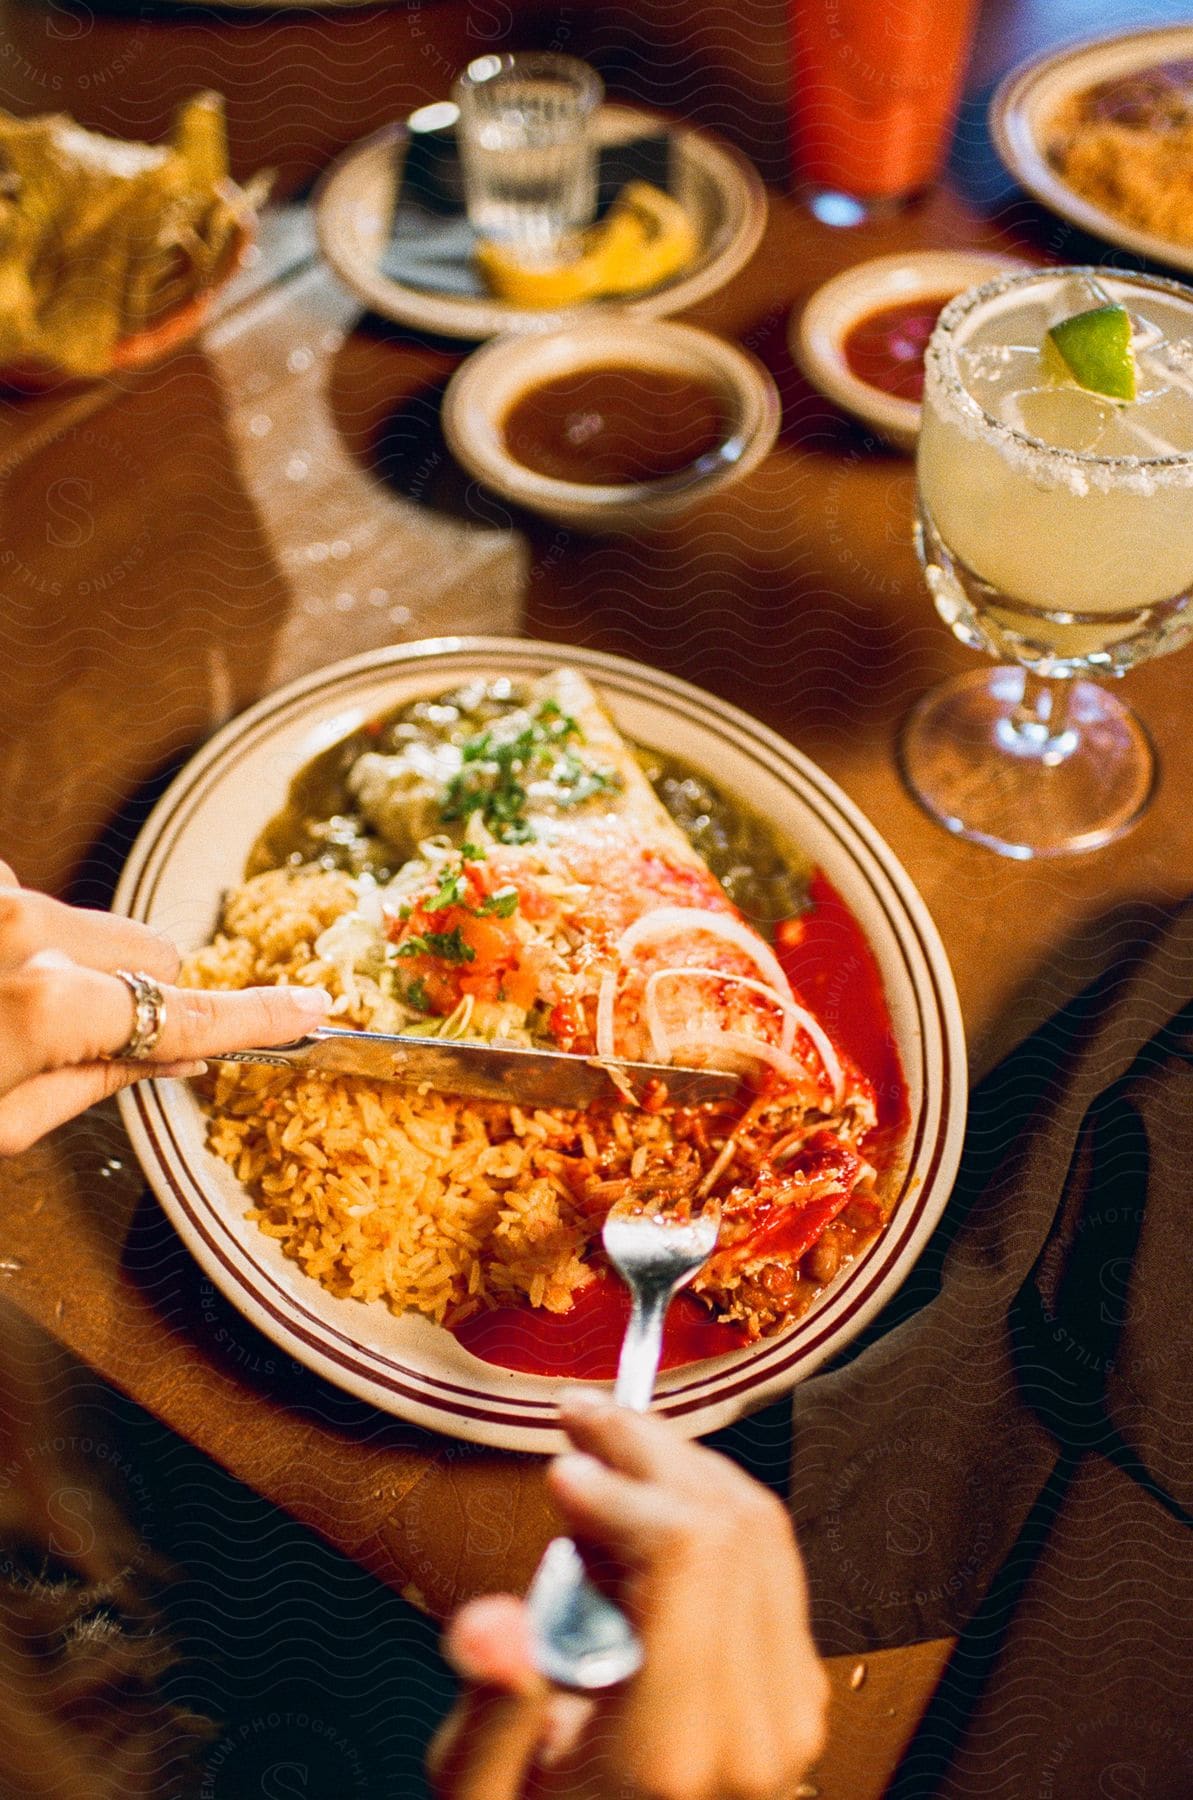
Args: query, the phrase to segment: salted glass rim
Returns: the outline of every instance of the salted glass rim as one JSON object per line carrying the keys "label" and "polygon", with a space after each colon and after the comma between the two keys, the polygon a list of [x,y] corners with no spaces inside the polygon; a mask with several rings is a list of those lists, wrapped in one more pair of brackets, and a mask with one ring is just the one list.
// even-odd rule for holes
{"label": "salted glass rim", "polygon": [[1161,456],[1106,455],[1056,446],[989,414],[966,385],[957,366],[954,332],[973,311],[1015,287],[1076,276],[1131,285],[1173,294],[1188,303],[1193,324],[1193,286],[1167,277],[1089,265],[1056,265],[1004,274],[954,297],[941,312],[924,356],[930,382],[940,387],[945,398],[982,427],[987,435],[1045,454],[1052,461],[1080,468],[1121,469],[1125,474],[1193,468],[1193,450],[1171,452]]}

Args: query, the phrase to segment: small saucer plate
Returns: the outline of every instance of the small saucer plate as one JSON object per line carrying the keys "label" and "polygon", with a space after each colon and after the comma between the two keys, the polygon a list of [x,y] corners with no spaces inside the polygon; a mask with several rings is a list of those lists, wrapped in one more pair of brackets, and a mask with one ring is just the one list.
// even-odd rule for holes
{"label": "small saucer plate", "polygon": [[390,126],[346,150],[323,177],[314,200],[320,250],[340,278],[372,311],[395,322],[445,336],[477,342],[501,333],[536,333],[608,311],[611,305],[640,319],[662,317],[684,309],[718,291],[744,266],[760,242],[767,219],[767,198],[760,177],[744,156],[715,137],[693,128],[671,125],[653,113],[607,103],[598,113],[597,136],[602,147],[622,144],[666,128],[671,141],[672,191],[694,221],[700,248],[693,262],[641,296],[591,301],[561,309],[531,309],[493,297],[422,288],[383,274],[380,265],[389,246],[402,159],[409,134],[404,122]]}

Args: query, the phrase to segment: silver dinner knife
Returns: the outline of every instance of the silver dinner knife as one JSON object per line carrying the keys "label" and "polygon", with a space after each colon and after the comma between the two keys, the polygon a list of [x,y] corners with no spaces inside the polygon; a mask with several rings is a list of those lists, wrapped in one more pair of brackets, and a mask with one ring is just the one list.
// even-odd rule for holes
{"label": "silver dinner knife", "polygon": [[742,1078],[738,1073],[592,1057],[525,1047],[319,1027],[285,1046],[231,1052],[209,1060],[279,1066],[332,1075],[355,1075],[522,1105],[581,1108],[597,1100],[642,1099],[652,1082],[664,1083],[670,1104],[691,1104],[721,1098],[739,1091]]}

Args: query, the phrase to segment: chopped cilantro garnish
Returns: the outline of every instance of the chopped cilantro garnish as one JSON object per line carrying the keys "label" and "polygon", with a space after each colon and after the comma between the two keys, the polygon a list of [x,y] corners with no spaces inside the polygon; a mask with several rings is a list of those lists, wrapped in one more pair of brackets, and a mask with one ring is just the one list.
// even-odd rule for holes
{"label": "chopped cilantro garnish", "polygon": [[554,790],[554,803],[561,808],[577,807],[595,795],[621,786],[617,771],[587,768],[570,745],[584,740],[576,719],[564,713],[554,700],[545,700],[523,715],[529,722],[509,737],[491,726],[461,744],[461,767],[448,784],[440,812],[446,822],[470,817],[479,811],[487,827],[501,843],[528,842],[534,835],[525,814],[528,797],[526,778],[548,781]]}
{"label": "chopped cilantro garnish", "polygon": [[441,878],[439,889],[433,897],[424,902],[424,910],[428,913],[436,913],[464,903],[464,884],[467,878],[462,862],[460,867],[444,874]]}
{"label": "chopped cilantro garnish", "polygon": [[398,957],[412,957],[416,955],[428,955],[450,963],[469,963],[475,960],[475,950],[464,941],[459,926],[446,933],[430,932],[411,936],[397,948]]}
{"label": "chopped cilantro garnish", "polygon": [[425,983],[422,977],[418,977],[407,983],[401,996],[403,1003],[417,1011],[425,1014],[431,1012],[431,1006]]}
{"label": "chopped cilantro garnish", "polygon": [[552,780],[562,790],[556,803],[562,808],[577,807],[600,793],[616,790],[620,785],[620,779],[615,771],[587,767],[569,751],[552,772]]}
{"label": "chopped cilantro garnish", "polygon": [[517,889],[510,887],[497,890],[486,897],[477,911],[477,916],[483,917],[493,915],[504,919],[510,917],[518,907],[519,897]]}
{"label": "chopped cilantro garnish", "polygon": [[479,908],[470,906],[466,897],[468,877],[465,855],[462,850],[459,866],[442,874],[437,892],[422,904],[426,914],[435,914],[450,908],[457,908],[476,916],[495,915],[502,918],[509,918],[518,906],[518,892],[513,886],[501,889],[485,898]]}
{"label": "chopped cilantro garnish", "polygon": [[486,853],[484,849],[470,842],[465,842],[460,847],[459,853],[462,862],[473,861],[486,861]]}

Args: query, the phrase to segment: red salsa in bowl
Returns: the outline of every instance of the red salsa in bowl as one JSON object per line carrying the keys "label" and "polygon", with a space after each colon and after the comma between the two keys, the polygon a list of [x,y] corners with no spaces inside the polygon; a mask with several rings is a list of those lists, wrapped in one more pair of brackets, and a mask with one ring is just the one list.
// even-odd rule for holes
{"label": "red salsa in bowl", "polygon": [[905,452],[914,451],[919,429],[926,349],[942,309],[958,295],[1026,264],[1006,254],[977,250],[922,249],[870,259],[851,265],[822,284],[793,312],[788,332],[793,360],[811,384],[844,412],[858,419],[891,446]]}
{"label": "red salsa in bowl", "polygon": [[884,393],[918,404],[922,398],[924,382],[924,352],[940,313],[954,296],[951,291],[928,296],[919,296],[878,308],[860,318],[846,331],[841,348],[847,366],[857,378]]}

